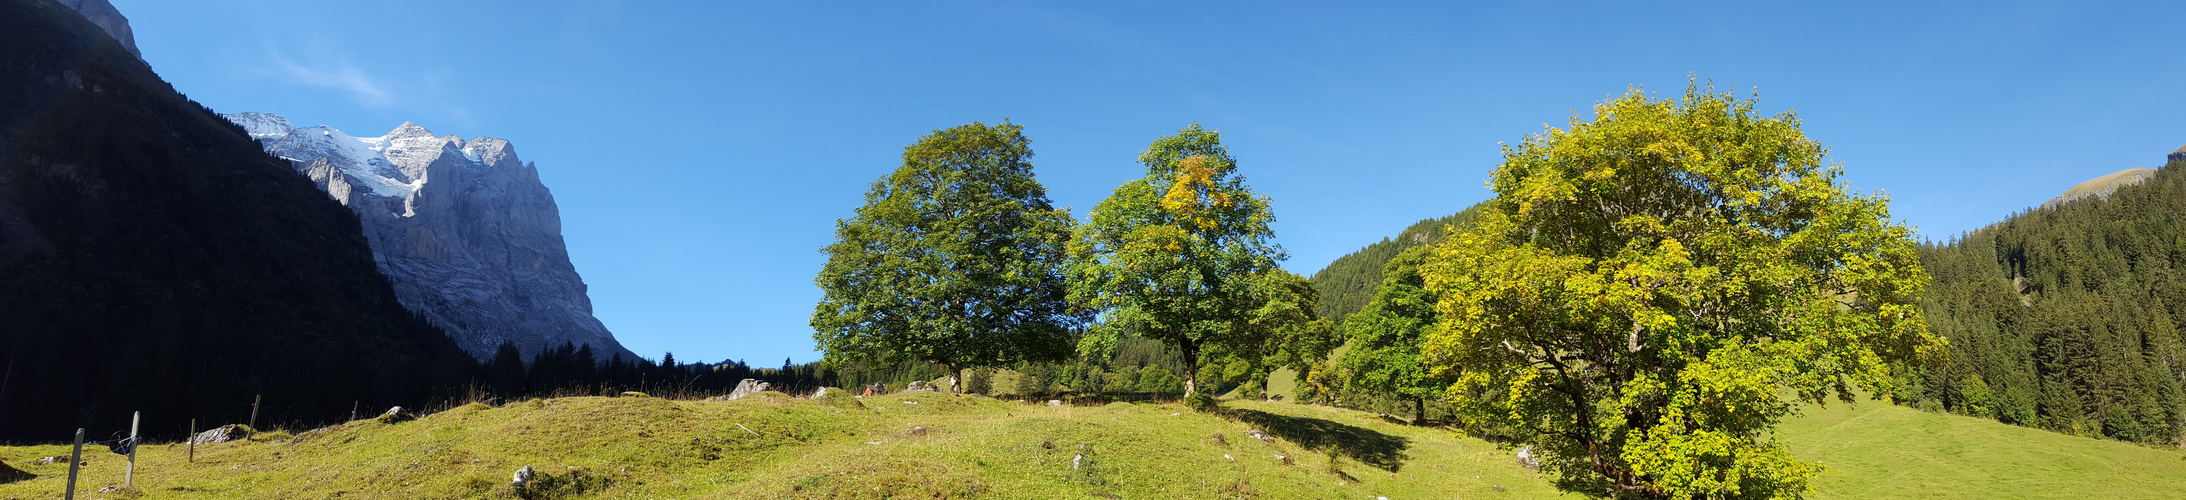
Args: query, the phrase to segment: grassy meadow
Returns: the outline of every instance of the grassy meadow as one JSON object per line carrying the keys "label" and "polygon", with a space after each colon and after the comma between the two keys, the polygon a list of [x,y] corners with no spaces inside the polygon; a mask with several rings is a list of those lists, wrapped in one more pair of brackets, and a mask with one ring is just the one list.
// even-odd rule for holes
{"label": "grassy meadow", "polygon": [[[518,402],[499,407],[475,404],[392,425],[365,419],[311,432],[265,432],[250,441],[200,445],[194,463],[186,463],[184,445],[160,443],[141,448],[136,488],[120,490],[124,457],[90,448],[78,498],[1387,498],[1564,498],[1538,473],[1517,466],[1509,450],[1443,429],[1411,427],[1352,410],[1277,402],[1227,401],[1221,415],[1192,412],[1176,403],[1136,402],[1052,406],[1034,401],[916,392],[864,398],[799,399],[772,392],[731,402],[585,397]],[[1870,402],[1811,408],[1779,430],[1801,457],[1831,466],[1817,485],[1816,498],[2161,498],[2186,492],[2186,455],[2175,450],[2075,437]],[[59,498],[66,464],[38,464],[38,457],[68,454],[66,445],[0,447],[0,461],[41,477],[0,485],[0,500]],[[511,472],[526,464],[540,473],[530,490],[510,487]],[[1265,431],[1272,442],[1247,436],[1249,430]]]}

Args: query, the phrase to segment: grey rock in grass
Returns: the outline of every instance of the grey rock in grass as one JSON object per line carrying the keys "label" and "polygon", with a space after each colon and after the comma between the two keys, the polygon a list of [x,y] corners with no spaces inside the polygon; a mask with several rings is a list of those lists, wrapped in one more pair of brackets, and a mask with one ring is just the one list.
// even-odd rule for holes
{"label": "grey rock in grass", "polygon": [[747,378],[742,380],[732,392],[723,398],[723,400],[736,400],[760,392],[768,390],[770,383]]}
{"label": "grey rock in grass", "polygon": [[236,424],[230,424],[201,432],[195,435],[189,440],[189,444],[209,444],[220,443],[241,438],[246,432],[243,425]]}
{"label": "grey rock in grass", "polygon": [[527,465],[518,469],[513,473],[511,487],[522,488],[533,480],[535,474],[534,470],[531,466]]}

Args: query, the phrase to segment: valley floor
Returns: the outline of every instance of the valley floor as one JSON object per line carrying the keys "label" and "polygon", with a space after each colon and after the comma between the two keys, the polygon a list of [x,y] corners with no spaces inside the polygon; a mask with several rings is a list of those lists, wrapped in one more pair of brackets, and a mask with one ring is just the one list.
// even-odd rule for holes
{"label": "valley floor", "polygon": [[[151,444],[140,451],[135,490],[98,492],[121,484],[124,457],[89,448],[78,498],[509,498],[511,472],[527,464],[539,473],[532,490],[539,498],[1327,498],[1568,498],[1491,443],[1441,430],[1388,423],[1366,413],[1328,407],[1228,400],[1224,416],[1196,413],[1174,403],[1118,403],[1075,407],[928,392],[809,400],[766,393],[732,402],[673,401],[651,398],[574,398],[463,407],[394,425],[362,420],[302,434],[266,433],[256,440],[198,446],[195,463],[187,463],[183,444]],[[1817,484],[1819,498],[2163,498],[2186,494],[2186,453],[2072,437],[1956,416],[1930,414],[1874,402],[1813,408],[1781,431],[1801,459],[1821,461],[1832,468]],[[59,498],[67,469],[64,463],[37,464],[38,457],[68,454],[67,445],[0,447],[0,461],[41,477],[0,485],[0,499]],[[1247,435],[1254,429],[1272,435],[1267,442]]]}

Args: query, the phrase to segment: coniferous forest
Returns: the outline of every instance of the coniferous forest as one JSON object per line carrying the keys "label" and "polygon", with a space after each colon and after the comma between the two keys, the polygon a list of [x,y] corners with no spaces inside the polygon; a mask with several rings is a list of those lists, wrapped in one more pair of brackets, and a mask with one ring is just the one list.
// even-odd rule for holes
{"label": "coniferous forest", "polygon": [[2186,412],[2186,348],[2180,321],[2186,319],[2186,181],[2175,160],[2141,185],[2121,187],[2106,199],[2086,198],[2051,209],[2033,209],[1945,242],[1923,245],[1920,258],[1933,278],[1923,301],[1933,331],[1950,341],[1950,362],[1914,375],[1902,400],[1910,404],[2061,432],[2151,443],[2173,443],[2180,437],[2182,412]]}

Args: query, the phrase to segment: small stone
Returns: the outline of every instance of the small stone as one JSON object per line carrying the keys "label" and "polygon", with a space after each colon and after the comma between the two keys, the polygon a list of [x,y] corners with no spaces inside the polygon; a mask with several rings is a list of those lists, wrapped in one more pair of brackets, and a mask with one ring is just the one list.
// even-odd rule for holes
{"label": "small stone", "polygon": [[870,441],[865,444],[869,445],[879,445],[883,443],[882,441]]}
{"label": "small stone", "polygon": [[1274,457],[1277,461],[1285,465],[1291,465],[1294,463],[1291,457],[1285,455],[1275,454]]}
{"label": "small stone", "polygon": [[928,428],[921,426],[915,426],[907,430],[907,434],[915,436],[922,436],[928,434]]}
{"label": "small stone", "polygon": [[1223,454],[1224,458],[1231,462],[1235,462],[1236,461],[1234,457],[1228,454]]}
{"label": "small stone", "polygon": [[518,469],[513,473],[511,487],[522,488],[534,478],[534,470],[531,466],[527,465]]}
{"label": "small stone", "polygon": [[1223,435],[1219,433],[1213,434],[1211,439],[1217,443],[1223,445],[1227,445],[1229,444],[1226,439]]}
{"label": "small stone", "polygon": [[647,393],[632,391],[620,392],[619,397],[649,398],[651,396]]}
{"label": "small stone", "polygon": [[908,401],[903,401],[904,404],[915,405],[919,403],[916,401],[910,401],[906,400]]}
{"label": "small stone", "polygon": [[1503,486],[1498,484],[1493,486],[1493,490],[1497,492],[1506,492],[1506,488]]}
{"label": "small stone", "polygon": [[1059,400],[1048,400],[1046,405],[1053,407],[1058,407],[1063,403]]}
{"label": "small stone", "polygon": [[1044,449],[1054,449],[1056,446],[1052,440],[1044,440],[1038,445]]}
{"label": "small stone", "polygon": [[1077,470],[1081,468],[1082,462],[1084,455],[1082,454],[1078,454],[1074,456],[1072,463],[1072,469]]}

